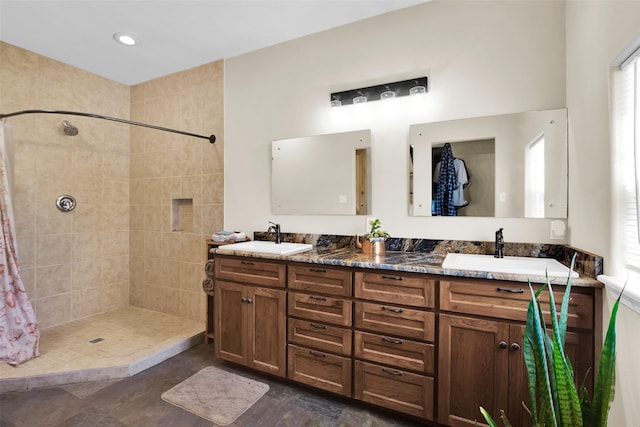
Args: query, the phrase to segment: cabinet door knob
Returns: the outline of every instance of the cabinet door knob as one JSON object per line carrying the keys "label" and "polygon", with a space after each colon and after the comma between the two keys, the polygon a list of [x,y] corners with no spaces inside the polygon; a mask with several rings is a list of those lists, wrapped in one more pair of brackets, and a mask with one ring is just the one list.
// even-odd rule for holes
{"label": "cabinet door knob", "polygon": [[246,297],[242,297],[241,300],[244,304],[245,303],[247,302],[247,298]]}
{"label": "cabinet door knob", "polygon": [[520,345],[517,343],[512,343],[511,345],[511,349],[514,351],[518,351],[520,349]]}
{"label": "cabinet door knob", "polygon": [[247,298],[247,302],[246,300],[247,303],[251,303],[254,301],[250,298]]}
{"label": "cabinet door knob", "polygon": [[506,342],[502,341],[499,343],[499,347],[502,349],[507,349],[508,345]]}

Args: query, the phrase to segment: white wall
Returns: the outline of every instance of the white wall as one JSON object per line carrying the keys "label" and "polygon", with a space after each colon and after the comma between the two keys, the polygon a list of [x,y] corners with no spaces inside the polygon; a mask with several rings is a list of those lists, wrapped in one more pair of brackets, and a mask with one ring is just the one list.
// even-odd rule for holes
{"label": "white wall", "polygon": [[[567,23],[567,104],[569,112],[570,134],[569,172],[570,178],[570,243],[574,246],[605,256],[605,273],[611,265],[612,244],[611,231],[611,167],[611,150],[609,108],[609,82],[611,60],[640,32],[640,1],[585,1],[567,1],[566,17]],[[608,425],[637,427],[640,422],[640,364],[637,359],[640,352],[640,315],[622,305],[617,320],[617,352],[616,391]],[[604,318],[607,326],[612,304],[616,297],[605,291]]]}
{"label": "white wall", "polygon": [[[549,220],[474,218],[420,218],[408,216],[408,131],[411,124],[452,119],[565,107],[565,4],[560,1],[434,1],[369,19],[226,60],[225,80],[225,228],[249,232],[266,230],[269,221],[280,222],[285,232],[352,234],[365,232],[365,218],[350,216],[277,216],[270,213],[270,141],[280,139],[368,128],[372,129],[372,213],[393,236],[473,240],[493,240],[495,228],[504,227],[506,241],[546,242],[549,236]],[[345,122],[334,121],[329,104],[329,93],[423,76],[429,76],[429,92],[423,105],[415,110],[406,99],[397,100],[397,117],[388,118],[379,102],[365,105],[368,115],[353,116]],[[353,107],[342,107],[342,113],[351,114]]]}

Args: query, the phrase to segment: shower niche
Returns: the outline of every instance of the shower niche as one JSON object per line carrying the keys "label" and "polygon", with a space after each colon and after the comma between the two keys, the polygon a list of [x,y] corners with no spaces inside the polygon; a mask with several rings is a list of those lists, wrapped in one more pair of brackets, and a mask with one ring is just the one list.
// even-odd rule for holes
{"label": "shower niche", "polygon": [[181,199],[172,199],[172,232],[193,232],[193,199]]}

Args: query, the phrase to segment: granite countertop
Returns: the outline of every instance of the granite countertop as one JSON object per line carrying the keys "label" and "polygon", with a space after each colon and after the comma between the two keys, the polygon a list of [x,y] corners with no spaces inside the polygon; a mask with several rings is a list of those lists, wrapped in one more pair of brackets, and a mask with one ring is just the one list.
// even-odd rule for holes
{"label": "granite countertop", "polygon": [[[446,255],[429,252],[386,251],[385,255],[378,256],[364,254],[358,249],[351,248],[331,249],[315,248],[313,250],[297,254],[283,256],[279,255],[241,251],[224,251],[224,255],[243,256],[265,259],[283,260],[293,262],[385,270],[404,272],[424,273],[437,275],[522,282],[545,283],[546,279],[543,275],[538,276],[466,270],[443,269],[441,265]],[[577,278],[572,279],[572,286],[603,288],[603,284],[595,279],[582,274]],[[566,285],[568,279],[564,278],[552,277],[550,281],[552,285]],[[216,248],[210,249],[215,254]]]}

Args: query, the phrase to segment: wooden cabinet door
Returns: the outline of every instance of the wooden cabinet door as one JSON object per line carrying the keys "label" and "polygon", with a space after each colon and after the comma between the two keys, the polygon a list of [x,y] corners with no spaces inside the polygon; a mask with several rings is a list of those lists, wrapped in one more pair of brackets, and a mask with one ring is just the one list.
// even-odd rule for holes
{"label": "wooden cabinet door", "polygon": [[214,349],[216,357],[233,362],[241,364],[245,363],[246,347],[247,343],[246,326],[245,294],[246,286],[242,285],[223,281],[216,281],[214,302],[215,304],[215,329]]}
{"label": "wooden cabinet door", "polygon": [[509,323],[444,314],[440,314],[439,338],[438,395],[438,422],[450,426],[474,426],[477,420],[478,425],[486,425],[479,409],[481,405],[497,420],[501,409],[507,408],[508,384],[508,352],[502,343],[509,343]]}
{"label": "wooden cabinet door", "polygon": [[[505,411],[511,423],[515,426],[532,427],[531,416],[523,407],[523,403],[530,409],[530,397],[528,385],[526,366],[524,362],[523,347],[524,325],[510,325],[509,358],[509,403]],[[567,332],[565,339],[565,352],[571,362],[574,372],[574,378],[579,391],[589,370],[593,365],[593,336],[587,333]],[[593,389],[593,371],[592,368],[585,384],[590,393]]]}
{"label": "wooden cabinet door", "polygon": [[250,292],[246,306],[249,320],[247,332],[250,350],[246,357],[248,366],[266,372],[282,376],[286,376],[286,292],[282,290],[247,287]]}

